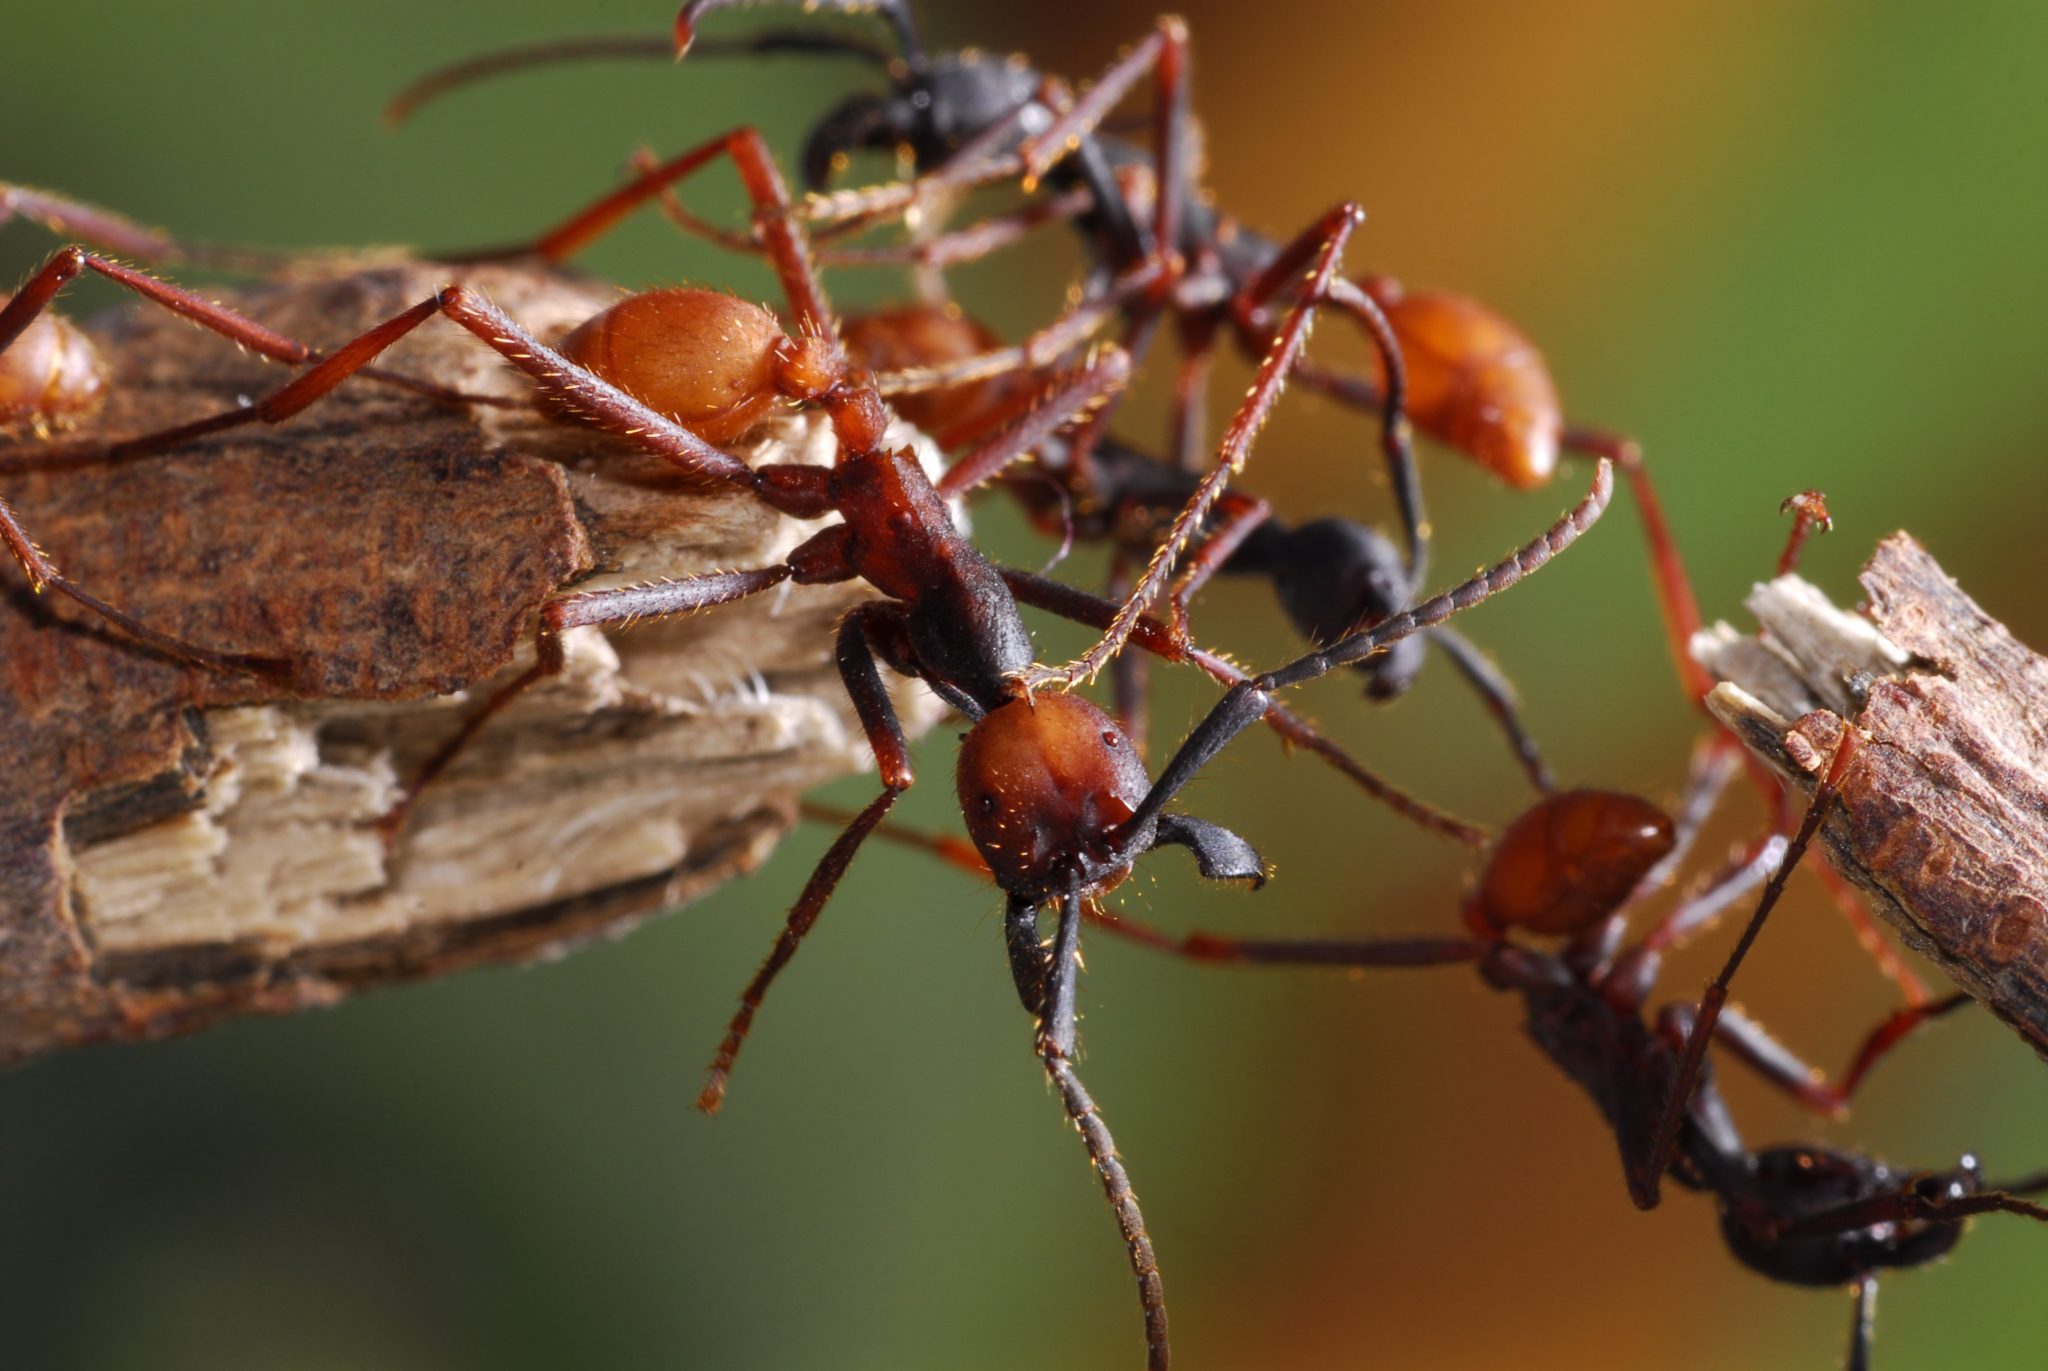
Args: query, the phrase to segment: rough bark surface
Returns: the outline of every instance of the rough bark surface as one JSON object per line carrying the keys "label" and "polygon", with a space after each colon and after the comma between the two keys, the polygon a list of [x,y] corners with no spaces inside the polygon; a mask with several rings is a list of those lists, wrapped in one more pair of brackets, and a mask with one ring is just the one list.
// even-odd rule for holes
{"label": "rough bark surface", "polygon": [[1915,947],[2048,1057],[2048,664],[1967,596],[1916,541],[1901,532],[1882,542],[1862,573],[1868,623],[1829,609],[1839,623],[1816,611],[1825,598],[1795,577],[1761,588],[1751,602],[1765,628],[1763,638],[1740,638],[1724,626],[1702,636],[1701,657],[1727,681],[1708,702],[1751,748],[1810,794],[1851,718],[1865,740],[1819,833],[1835,867],[1870,895],[1873,907]]}
{"label": "rough bark surface", "polygon": [[[199,670],[139,647],[59,595],[32,595],[14,572],[0,598],[0,1062],[65,1045],[181,1033],[244,1012],[289,1012],[377,984],[553,953],[687,899],[759,862],[791,820],[796,791],[870,760],[830,662],[830,622],[866,592],[859,585],[776,592],[693,619],[646,626],[613,639],[572,630],[568,673],[523,697],[430,793],[396,852],[386,853],[372,827],[401,784],[486,691],[529,657],[536,607],[555,591],[774,562],[814,529],[737,494],[696,488],[666,465],[524,410],[441,406],[360,378],[280,429],[246,428],[126,464],[64,455],[72,439],[143,432],[218,411],[280,385],[288,373],[152,307],[137,306],[94,328],[115,377],[108,407],[78,434],[0,437],[0,490],[67,576],[159,629],[208,648],[290,658],[289,688]],[[432,293],[450,270],[392,258],[239,293],[227,303],[304,342],[329,347]],[[460,390],[525,398],[526,383],[466,332],[434,320],[388,355],[390,368]],[[610,289],[551,272],[493,267],[461,272],[545,339],[615,299]],[[754,441],[753,459],[830,461],[832,437],[815,416],[771,420]],[[938,714],[920,687],[898,701],[913,728]]]}

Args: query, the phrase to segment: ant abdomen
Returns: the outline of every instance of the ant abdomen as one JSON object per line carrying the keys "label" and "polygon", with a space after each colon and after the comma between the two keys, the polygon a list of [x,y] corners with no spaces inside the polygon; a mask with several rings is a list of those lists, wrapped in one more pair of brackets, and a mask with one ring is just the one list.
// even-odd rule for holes
{"label": "ant abdomen", "polygon": [[105,365],[94,345],[80,329],[52,312],[38,315],[0,355],[0,427],[61,425],[76,420],[96,408],[104,397],[107,381]]}
{"label": "ant abdomen", "polygon": [[1673,824],[1660,808],[1630,794],[1575,789],[1546,797],[1511,823],[1497,843],[1469,907],[1474,920],[1492,931],[1521,928],[1538,935],[1564,936],[1591,926],[1619,908],[1642,879],[1673,849]]}
{"label": "ant abdomen", "polygon": [[1372,277],[1358,283],[1383,309],[1397,338],[1406,367],[1407,395],[1403,409],[1418,429],[1472,457],[1513,486],[1529,490],[1546,484],[1556,471],[1563,420],[1562,405],[1540,350],[1504,317],[1469,297],[1434,291],[1408,292],[1390,278]]}
{"label": "ant abdomen", "polygon": [[561,345],[562,354],[648,406],[662,412],[713,445],[730,445],[766,418],[782,399],[781,372],[792,345],[774,313],[723,291],[676,286],[629,296],[576,328]]}
{"label": "ant abdomen", "polygon": [[1129,871],[1129,860],[1108,849],[1107,836],[1134,813],[1150,787],[1144,768],[1116,720],[1091,702],[1063,691],[1005,703],[978,722],[962,744],[957,767],[958,794],[967,831],[1000,886],[1014,898],[1040,900],[1076,886],[1095,894],[1112,887]]}

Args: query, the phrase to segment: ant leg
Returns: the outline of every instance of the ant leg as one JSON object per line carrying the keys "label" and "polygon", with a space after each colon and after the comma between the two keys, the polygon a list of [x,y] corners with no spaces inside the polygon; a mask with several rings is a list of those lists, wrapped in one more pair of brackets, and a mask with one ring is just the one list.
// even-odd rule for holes
{"label": "ant leg", "polygon": [[1215,333],[1214,328],[1205,328],[1192,336],[1190,330],[1183,328],[1183,352],[1176,376],[1170,446],[1176,463],[1183,470],[1200,471],[1205,448],[1206,402],[1214,355]]}
{"label": "ant leg", "polygon": [[[1066,222],[1088,212],[1094,200],[1087,189],[1077,189],[941,233],[920,241],[871,246],[823,247],[816,253],[819,264],[830,267],[912,267],[939,270],[975,262],[1017,244],[1044,225]],[[816,238],[828,238],[828,232],[815,232]]]}
{"label": "ant leg", "polygon": [[938,494],[947,500],[965,494],[991,480],[1012,463],[1035,449],[1056,431],[1097,406],[1124,386],[1131,373],[1131,358],[1121,349],[1110,345],[1070,372],[1054,378],[1022,415],[951,465],[934,486]]}
{"label": "ant leg", "polygon": [[1194,596],[1231,559],[1250,536],[1271,517],[1271,506],[1261,498],[1227,493],[1217,501],[1214,524],[1173,585],[1167,604],[1166,630],[1172,638],[1184,644],[1189,638],[1188,608]]}
{"label": "ant leg", "polygon": [[1611,465],[1602,461],[1588,494],[1545,532],[1501,562],[1457,586],[1373,626],[1279,668],[1236,683],[1202,721],[1192,730],[1130,819],[1116,831],[1118,836],[1135,834],[1155,820],[1165,805],[1241,731],[1267,712],[1273,692],[1315,678],[1365,658],[1410,635],[1432,627],[1510,587],[1548,563],[1596,522],[1613,494]]}
{"label": "ant leg", "polygon": [[216,671],[277,681],[289,678],[291,663],[287,658],[249,654],[225,653],[203,648],[159,631],[101,599],[64,576],[27,534],[9,504],[0,496],[0,541],[25,571],[32,591],[56,590],[118,628],[129,637],[168,656]]}
{"label": "ant leg", "polygon": [[238,314],[142,272],[72,245],[57,250],[0,311],[0,351],[10,346],[68,283],[88,269],[246,348],[272,360],[289,363],[306,362],[313,354],[311,349]]}
{"label": "ant leg", "polygon": [[1293,939],[1247,938],[1198,932],[1183,936],[1166,933],[1154,927],[1098,908],[1090,911],[1090,921],[1103,930],[1152,949],[1202,963],[1307,966],[1359,969],[1423,968],[1472,963],[1484,957],[1490,945],[1470,938],[1424,937],[1405,939]]}
{"label": "ant leg", "polygon": [[399,799],[377,824],[388,848],[396,842],[426,789],[438,779],[484,728],[518,696],[543,679],[559,674],[566,665],[561,636],[570,627],[629,624],[645,618],[665,617],[733,602],[781,584],[793,573],[785,564],[750,571],[716,572],[688,578],[644,583],[562,596],[543,605],[535,634],[535,664],[495,692],[420,768]]}
{"label": "ant leg", "polygon": [[[1149,768],[1149,655],[1140,653],[1120,653],[1111,668],[1113,711],[1131,743],[1139,763]],[[1131,570],[1124,546],[1117,544],[1112,549],[1106,588],[1110,601],[1119,602],[1130,592]],[[1113,603],[1108,606],[1113,617]]]}
{"label": "ant leg", "polygon": [[1833,522],[1822,491],[1808,489],[1788,498],[1780,505],[1780,512],[1793,514],[1793,524],[1777,565],[1776,574],[1783,577],[1796,571],[1809,531],[1832,532]]}
{"label": "ant leg", "polygon": [[742,993],[741,1003],[718,1050],[696,1104],[705,1113],[716,1113],[722,1103],[731,1070],[768,988],[810,930],[862,844],[914,779],[907,743],[877,667],[869,635],[901,629],[902,611],[894,606],[871,604],[854,609],[841,623],[837,646],[838,666],[876,760],[884,790],[842,832],[815,867],[764,964]]}
{"label": "ant leg", "polygon": [[1201,529],[1230,478],[1243,468],[1252,442],[1285,387],[1288,374],[1304,346],[1314,310],[1334,278],[1342,252],[1363,216],[1354,204],[1339,205],[1281,254],[1267,274],[1289,280],[1305,261],[1311,264],[1306,285],[1276,331],[1246,396],[1218,448],[1217,459],[1175,521],[1104,637],[1080,658],[1056,670],[1035,669],[1025,683],[1032,688],[1047,684],[1065,686],[1094,678],[1130,637],[1137,621],[1166,588],[1179,556]]}
{"label": "ant leg", "polygon": [[[1289,745],[1299,746],[1319,757],[1390,809],[1427,830],[1474,848],[1484,847],[1490,838],[1486,830],[1445,813],[1391,784],[1353,759],[1340,746],[1277,702],[1267,699],[1262,720]],[[1043,576],[1013,569],[998,569],[1017,601],[1091,627],[1104,628],[1116,615],[1119,605]],[[1192,663],[1222,685],[1234,688],[1247,684],[1251,677],[1230,662],[1200,647],[1176,642],[1163,624],[1148,615],[1139,620],[1130,644],[1172,663]]]}
{"label": "ant leg", "polygon": [[271,274],[293,264],[293,255],[246,248],[182,242],[155,228],[146,227],[106,209],[36,188],[0,182],[0,227],[16,216],[37,222],[59,238],[78,237],[120,254],[150,262],[191,264],[247,274]]}
{"label": "ant leg", "polygon": [[[1766,1029],[1734,1008],[1725,1009],[1715,1028],[1716,1041],[1763,1079],[1812,1111],[1838,1119],[1846,1114],[1856,1090],[1876,1063],[1925,1023],[1973,1003],[1968,993],[1958,992],[1940,1000],[1894,1011],[1867,1033],[1845,1071],[1833,1083],[1771,1035]],[[1672,1006],[1688,1012],[1671,1016],[1674,1041],[1683,1043],[1689,1030],[1689,1007]]]}
{"label": "ant leg", "polygon": [[1165,272],[1157,260],[1149,260],[1141,266],[1118,277],[1103,293],[1072,307],[1017,345],[996,349],[936,365],[876,373],[872,381],[881,395],[890,396],[947,388],[1016,371],[1038,370],[1053,365],[1119,315]]}
{"label": "ant leg", "polygon": [[1536,744],[1523,725],[1514,686],[1484,652],[1459,633],[1444,627],[1427,631],[1428,640],[1447,655],[1499,725],[1526,774],[1537,791],[1547,793],[1555,789],[1555,778]]}
{"label": "ant leg", "polygon": [[1852,1291],[1853,1311],[1848,1355],[1845,1363],[1846,1371],[1870,1371],[1877,1298],[1877,1277],[1873,1274],[1865,1274],[1856,1281]]}
{"label": "ant leg", "polygon": [[1685,1053],[1664,1108],[1652,1155],[1657,1164],[1652,1174],[1651,1194],[1654,1201],[1655,1181],[1675,1153],[1680,1127],[1693,1090],[1698,1082],[1705,1051],[1723,1011],[1733,977],[1782,893],[1790,873],[1798,864],[1834,800],[1860,748],[1860,736],[1852,726],[1845,727],[1827,771],[1815,791],[1805,817],[1764,890],[1756,910],[1722,970],[1706,988],[1686,1042]]}
{"label": "ant leg", "polygon": [[[1049,963],[1045,966],[1036,1045],[1045,1070],[1058,1091],[1067,1116],[1081,1134],[1119,1225],[1137,1283],[1146,1336],[1148,1371],[1165,1371],[1169,1361],[1167,1313],[1158,1263],[1137,1200],[1112,1137],[1095,1103],[1071,1065],[1076,1045],[1076,1000],[1082,901],[1077,892],[1064,895]],[[1026,929],[1036,950],[1036,912],[1034,907],[1012,902],[1009,921],[1014,955]],[[1021,992],[1029,994],[1030,980],[1013,954]]]}

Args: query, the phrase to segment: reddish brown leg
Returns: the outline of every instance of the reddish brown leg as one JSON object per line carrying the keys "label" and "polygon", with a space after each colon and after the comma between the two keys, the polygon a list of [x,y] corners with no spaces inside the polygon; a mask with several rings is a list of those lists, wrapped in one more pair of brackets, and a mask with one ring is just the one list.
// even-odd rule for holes
{"label": "reddish brown leg", "polygon": [[900,620],[901,610],[891,605],[871,604],[852,610],[841,624],[838,639],[838,666],[880,770],[884,788],[835,841],[813,871],[766,961],[742,994],[741,1003],[716,1054],[696,1106],[707,1113],[716,1113],[722,1103],[731,1071],[766,992],[810,930],[866,837],[878,826],[899,795],[911,786],[914,776],[906,742],[878,670],[868,637],[871,625],[880,628],[884,619]]}
{"label": "reddish brown leg", "polygon": [[[1149,767],[1149,655],[1141,652],[1119,654],[1111,668],[1114,711],[1141,764]],[[1119,544],[1111,552],[1107,586],[1109,601],[1119,603],[1129,595],[1132,584],[1131,566],[1126,550]]]}
{"label": "reddish brown leg", "polygon": [[1199,932],[1183,936],[1171,935],[1153,926],[1096,908],[1091,910],[1091,921],[1106,931],[1152,949],[1203,963],[1314,966],[1341,968],[1419,968],[1463,964],[1478,960],[1487,951],[1487,943],[1468,938],[1426,937],[1407,939],[1292,939],[1248,938]]}
{"label": "reddish brown leg", "polygon": [[1167,630],[1174,637],[1185,642],[1189,635],[1188,612],[1193,598],[1271,514],[1271,506],[1260,498],[1228,493],[1217,501],[1214,525],[1190,557],[1173,586],[1168,602]]}
{"label": "reddish brown leg", "polygon": [[1108,347],[1076,368],[1052,380],[1022,415],[950,466],[935,485],[939,496],[949,499],[970,492],[1000,474],[1010,464],[1036,449],[1046,438],[1102,402],[1128,382],[1131,360],[1120,348]]}
{"label": "reddish brown leg", "polygon": [[0,540],[26,573],[32,590],[39,593],[46,588],[57,590],[110,623],[131,638],[172,657],[216,671],[271,679],[290,678],[290,659],[252,654],[225,653],[203,648],[157,630],[91,594],[60,573],[44,553],[32,542],[4,498],[0,498]]}
{"label": "reddish brown leg", "polygon": [[1874,1066],[1922,1025],[1973,1002],[1967,993],[1958,992],[1942,999],[1892,1012],[1871,1029],[1859,1045],[1847,1068],[1832,1082],[1736,1008],[1725,1008],[1715,1030],[1717,1042],[1774,1086],[1810,1110],[1834,1117],[1844,1116],[1857,1089]]}
{"label": "reddish brown leg", "polygon": [[792,573],[786,564],[751,571],[717,572],[690,578],[645,583],[560,597],[543,606],[535,637],[535,663],[492,695],[422,766],[395,805],[379,821],[378,828],[388,848],[402,832],[422,796],[493,719],[526,690],[546,678],[559,674],[565,665],[561,634],[573,626],[628,625],[641,619],[665,617],[730,603],[782,584]]}
{"label": "reddish brown leg", "polygon": [[1242,405],[1219,445],[1216,463],[1175,520],[1132,593],[1101,640],[1080,658],[1058,669],[1036,668],[1024,683],[1030,689],[1046,686],[1066,687],[1095,677],[1130,637],[1137,622],[1165,590],[1181,554],[1200,531],[1231,477],[1243,468],[1253,440],[1284,389],[1289,372],[1304,346],[1314,309],[1323,302],[1348,239],[1363,217],[1357,206],[1346,204],[1335,209],[1280,254],[1264,279],[1270,292],[1294,277],[1304,264],[1310,264],[1307,282],[1277,330]]}
{"label": "reddish brown leg", "polygon": [[1804,820],[1764,890],[1756,910],[1722,970],[1706,988],[1685,1046],[1685,1054],[1663,1113],[1650,1158],[1648,1200],[1654,1205],[1659,1180],[1675,1154],[1681,1125],[1699,1079],[1702,1061],[1724,1008],[1732,979],[1780,897],[1791,871],[1795,869],[1834,801],[1860,748],[1860,736],[1852,726],[1846,726],[1827,771],[1816,788]]}

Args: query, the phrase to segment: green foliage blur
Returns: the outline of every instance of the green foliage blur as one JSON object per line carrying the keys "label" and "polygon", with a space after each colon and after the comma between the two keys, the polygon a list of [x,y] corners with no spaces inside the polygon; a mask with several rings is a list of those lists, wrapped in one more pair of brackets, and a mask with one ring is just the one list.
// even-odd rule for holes
{"label": "green foliage blur", "polygon": [[[761,874],[619,942],[528,972],[487,972],[157,1047],[87,1052],[0,1077],[0,1364],[38,1371],[642,1367],[745,1369],[1132,1367],[1141,1344],[1124,1258],[1081,1151],[1044,1089],[998,948],[998,898],[984,885],[889,849],[867,852],[767,1009],[722,1118],[691,1113],[701,1063],[827,834],[802,830]],[[1906,526],[2022,637],[2048,644],[2040,593],[2048,243],[2048,9],[2037,5],[1193,4],[1195,98],[1220,199],[1256,226],[1286,234],[1345,196],[1369,207],[1352,264],[1485,297],[1542,342],[1575,414],[1643,437],[1708,613],[1733,616],[1783,538],[1778,501],[1817,485],[1838,515],[1808,566],[1840,598],[1877,537]],[[1848,1301],[1768,1284],[1733,1265],[1697,1197],[1636,1215],[1593,1109],[1522,1042],[1513,1007],[1456,970],[1358,979],[1202,970],[1099,944],[1084,987],[1087,1075],[1128,1157],[1158,1243],[1186,1367],[1829,1367],[1842,1353]],[[193,237],[270,244],[493,244],[539,228],[609,186],[636,145],[674,150],[746,121],[789,152],[808,120],[866,78],[846,62],[651,63],[518,78],[431,110],[395,137],[376,124],[382,99],[422,69],[488,47],[572,31],[663,31],[663,2],[283,5],[231,0],[159,5],[13,5],[0,58],[0,178],[61,189]],[[1556,567],[1468,621],[1522,687],[1533,725],[1567,779],[1672,796],[1699,728],[1674,689],[1632,515],[1622,503]],[[1258,842],[1279,872],[1263,894],[1204,889],[1170,860],[1132,882],[1127,908],[1177,929],[1390,933],[1449,929],[1465,864],[1265,738],[1249,735],[1189,800]],[[1884,1068],[1849,1123],[1819,1123],[1739,1079],[1728,1088],[1750,1141],[1821,1137],[1930,1167],[1975,1148],[1995,1175],[2048,1166],[2048,1079],[2013,1037],[1977,1013],[1932,1031]],[[1991,1218],[1941,1267],[1886,1282],[1878,1332],[1883,1368],[2039,1365],[2048,1234]],[[1376,712],[1331,680],[1302,702],[1378,767],[1467,814],[1498,824],[1528,799],[1477,709],[1439,669],[1410,700]],[[1753,958],[1740,998],[1819,1062],[1838,1064],[1889,993],[1814,888],[1803,884]],[[1248,478],[1289,512],[1387,512],[1362,420],[1297,396],[1262,440]],[[1073,77],[1095,71],[1152,16],[1128,0],[1003,6],[927,0],[934,44],[1016,48]],[[1583,479],[1519,496],[1439,453],[1426,466],[1445,574],[1491,559],[1554,517]],[[651,216],[589,254],[587,266],[631,285],[691,278],[770,294],[762,271],[677,238]],[[1054,312],[1078,262],[1056,237],[958,282],[971,306],[1014,335]],[[1264,663],[1287,646],[1258,587],[1223,585],[1201,607],[1199,634]],[[898,812],[948,825],[950,737],[919,749],[924,784]],[[1160,750],[1214,697],[1200,681],[1168,681],[1155,716]],[[1668,993],[1693,995],[1727,945],[1723,929],[1676,962]],[[50,246],[30,225],[0,234],[0,280],[24,274]],[[1012,559],[1051,555],[993,507],[979,526]],[[842,276],[842,303],[884,298],[894,283]],[[1122,419],[1133,434],[1159,421],[1156,387]],[[1717,840],[1759,820],[1746,798]],[[1337,326],[1314,346],[1358,355]]]}

